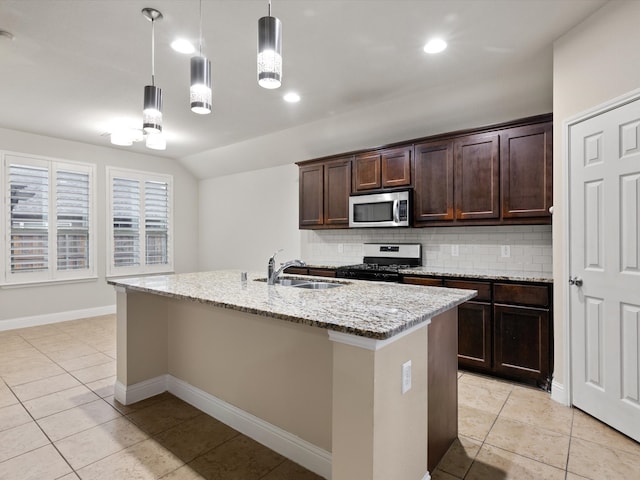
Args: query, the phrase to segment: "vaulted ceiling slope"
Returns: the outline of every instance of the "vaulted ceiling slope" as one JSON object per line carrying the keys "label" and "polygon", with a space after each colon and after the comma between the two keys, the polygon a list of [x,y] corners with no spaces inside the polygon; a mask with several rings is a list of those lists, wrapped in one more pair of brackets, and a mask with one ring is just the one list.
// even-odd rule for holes
{"label": "vaulted ceiling slope", "polygon": [[[0,0],[0,29],[13,33],[14,40],[0,39],[0,127],[110,147],[108,134],[119,121],[141,124],[143,86],[151,81],[151,26],[140,12],[143,7],[156,7],[165,17],[156,27],[156,83],[164,92],[164,125],[168,149],[153,153],[183,161],[199,178],[264,166],[278,159],[248,162],[249,167],[212,167],[206,164],[234,145],[255,142],[279,132],[362,111],[432,91],[455,99],[457,88],[473,85],[477,79],[499,78],[501,72],[525,71],[530,85],[548,89],[551,84],[552,42],[604,4],[602,0],[272,0],[272,13],[283,21],[283,86],[278,90],[265,90],[256,84],[257,19],[267,14],[267,0],[203,0],[203,50],[212,62],[214,90],[212,115],[194,115],[188,107],[189,55],[177,54],[169,45],[178,36],[198,42],[199,0]],[[444,53],[433,57],[422,52],[423,45],[432,36],[442,36],[450,45]],[[297,91],[303,99],[295,105],[284,102],[281,96],[290,91]],[[127,148],[151,154],[142,143]],[[331,132],[339,149],[342,143],[338,132]],[[325,152],[312,147],[300,154]]]}

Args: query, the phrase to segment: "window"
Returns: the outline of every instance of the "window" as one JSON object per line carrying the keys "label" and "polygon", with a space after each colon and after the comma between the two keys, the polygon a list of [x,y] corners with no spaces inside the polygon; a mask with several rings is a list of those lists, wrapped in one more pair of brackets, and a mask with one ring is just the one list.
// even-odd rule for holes
{"label": "window", "polygon": [[4,254],[2,283],[19,284],[74,279],[91,278],[95,276],[94,261],[95,244],[94,225],[94,204],[93,200],[95,165],[73,163],[38,157],[23,156],[18,154],[3,154],[2,159],[2,184],[6,199],[2,222],[6,227],[7,235],[0,240]]}
{"label": "window", "polygon": [[109,214],[109,250],[112,254],[108,266],[108,275],[126,275],[150,273],[169,272],[173,270],[172,226],[171,216],[172,210],[172,180],[171,176],[111,168],[108,168]]}

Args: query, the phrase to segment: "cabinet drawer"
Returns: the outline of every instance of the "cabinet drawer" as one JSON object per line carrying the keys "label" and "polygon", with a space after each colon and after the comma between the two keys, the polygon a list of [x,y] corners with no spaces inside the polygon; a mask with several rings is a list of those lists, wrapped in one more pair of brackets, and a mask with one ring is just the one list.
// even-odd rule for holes
{"label": "cabinet drawer", "polygon": [[308,274],[313,276],[332,277],[336,277],[336,270],[334,269],[308,268]]}
{"label": "cabinet drawer", "polygon": [[438,287],[443,286],[443,280],[438,278],[434,278],[417,276],[404,276],[403,279],[403,283],[419,285],[430,286],[436,286]]}
{"label": "cabinet drawer", "polygon": [[484,301],[491,302],[491,284],[488,282],[483,282],[460,280],[445,280],[444,285],[446,287],[452,288],[463,289],[477,290],[478,292],[477,296],[473,298],[473,301]]}
{"label": "cabinet drawer", "polygon": [[547,307],[550,305],[549,298],[549,290],[548,286],[532,285],[512,284],[494,283],[494,303],[510,303],[522,305],[529,305],[543,307]]}

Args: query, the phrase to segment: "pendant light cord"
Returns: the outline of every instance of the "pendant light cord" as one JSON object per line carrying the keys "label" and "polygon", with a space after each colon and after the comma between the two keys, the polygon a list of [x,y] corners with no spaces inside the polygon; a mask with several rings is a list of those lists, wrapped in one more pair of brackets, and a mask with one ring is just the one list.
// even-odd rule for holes
{"label": "pendant light cord", "polygon": [[271,17],[271,0],[269,0],[268,3],[268,16]]}
{"label": "pendant light cord", "polygon": [[202,55],[202,17],[203,19],[202,10],[202,0],[200,0],[199,5],[199,14],[200,18],[199,27],[199,53],[201,57]]}
{"label": "pendant light cord", "polygon": [[152,27],[152,46],[151,44],[152,60],[151,64],[152,68],[152,86],[155,86],[155,30],[155,19],[151,19]]}

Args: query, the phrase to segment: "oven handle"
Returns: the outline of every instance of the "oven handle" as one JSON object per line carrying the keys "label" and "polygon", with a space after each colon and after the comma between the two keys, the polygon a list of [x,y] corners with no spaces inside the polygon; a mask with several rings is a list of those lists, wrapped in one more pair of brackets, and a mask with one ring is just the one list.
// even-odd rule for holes
{"label": "oven handle", "polygon": [[396,198],[393,202],[393,209],[394,223],[398,224],[400,220],[399,217],[399,200],[397,199]]}

